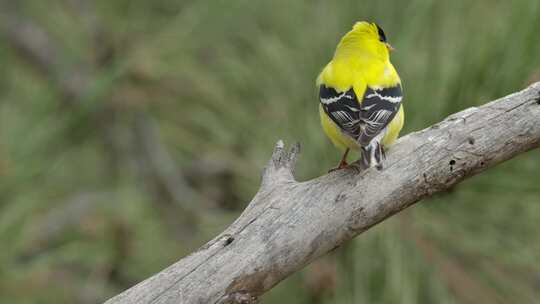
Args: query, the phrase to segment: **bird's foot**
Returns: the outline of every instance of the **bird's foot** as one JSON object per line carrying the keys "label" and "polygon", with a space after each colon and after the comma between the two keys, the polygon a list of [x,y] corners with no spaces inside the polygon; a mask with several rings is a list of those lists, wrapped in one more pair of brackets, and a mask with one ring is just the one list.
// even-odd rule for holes
{"label": "bird's foot", "polygon": [[330,169],[328,172],[329,173],[339,170],[345,169],[345,168],[349,167],[349,164],[345,161],[340,161],[340,163],[335,167]]}

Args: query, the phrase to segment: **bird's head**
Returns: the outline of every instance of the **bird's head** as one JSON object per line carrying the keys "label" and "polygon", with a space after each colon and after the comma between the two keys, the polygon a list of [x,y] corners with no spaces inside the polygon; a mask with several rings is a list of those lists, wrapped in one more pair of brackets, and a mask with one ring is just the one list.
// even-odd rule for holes
{"label": "bird's head", "polygon": [[395,50],[388,42],[385,34],[381,27],[374,23],[363,21],[356,23],[351,31],[344,35],[339,44],[336,50],[336,56],[354,56],[375,57],[384,60],[388,60],[390,51]]}

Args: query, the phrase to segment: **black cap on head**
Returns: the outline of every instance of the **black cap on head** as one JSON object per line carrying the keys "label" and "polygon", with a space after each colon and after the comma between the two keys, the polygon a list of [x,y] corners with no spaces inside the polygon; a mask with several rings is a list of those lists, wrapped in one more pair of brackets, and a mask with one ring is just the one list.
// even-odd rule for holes
{"label": "black cap on head", "polygon": [[384,32],[380,26],[376,24],[375,24],[378,30],[379,38],[380,41],[385,43],[386,41],[387,43],[387,40]]}

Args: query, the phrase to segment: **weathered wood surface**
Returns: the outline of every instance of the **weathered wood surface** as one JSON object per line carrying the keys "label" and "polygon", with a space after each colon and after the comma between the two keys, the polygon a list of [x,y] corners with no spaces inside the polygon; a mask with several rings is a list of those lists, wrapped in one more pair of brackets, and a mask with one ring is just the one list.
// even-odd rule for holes
{"label": "weathered wood surface", "polygon": [[110,304],[139,303],[254,303],[260,295],[302,267],[399,211],[432,194],[450,188],[464,179],[526,151],[540,147],[540,82],[526,89],[477,108],[470,108],[450,116],[443,121],[426,129],[403,137],[390,149],[383,172],[371,169],[356,174],[353,170],[338,171],[304,182],[295,181],[293,171],[299,148],[295,144],[288,152],[281,141],[276,147],[263,176],[261,188],[241,216],[222,233],[195,252],[148,279],[106,302]]}

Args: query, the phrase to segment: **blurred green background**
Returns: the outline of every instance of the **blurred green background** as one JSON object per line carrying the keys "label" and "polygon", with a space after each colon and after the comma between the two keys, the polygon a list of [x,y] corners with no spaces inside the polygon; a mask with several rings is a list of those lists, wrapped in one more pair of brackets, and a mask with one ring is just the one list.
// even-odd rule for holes
{"label": "blurred green background", "polygon": [[[427,127],[450,114],[521,89],[540,78],[540,0],[375,1],[275,1],[74,0],[22,1],[0,0],[0,303],[99,303],[164,268],[200,246],[231,223],[258,189],[261,172],[277,139],[302,141],[303,150],[298,169],[298,179],[305,180],[325,173],[341,157],[320,130],[314,79],[331,57],[339,38],[358,20],[377,21],[397,50],[391,55],[404,83],[406,118],[404,134]],[[540,303],[540,152],[531,151],[395,216],[278,285],[263,298],[263,303]]]}

